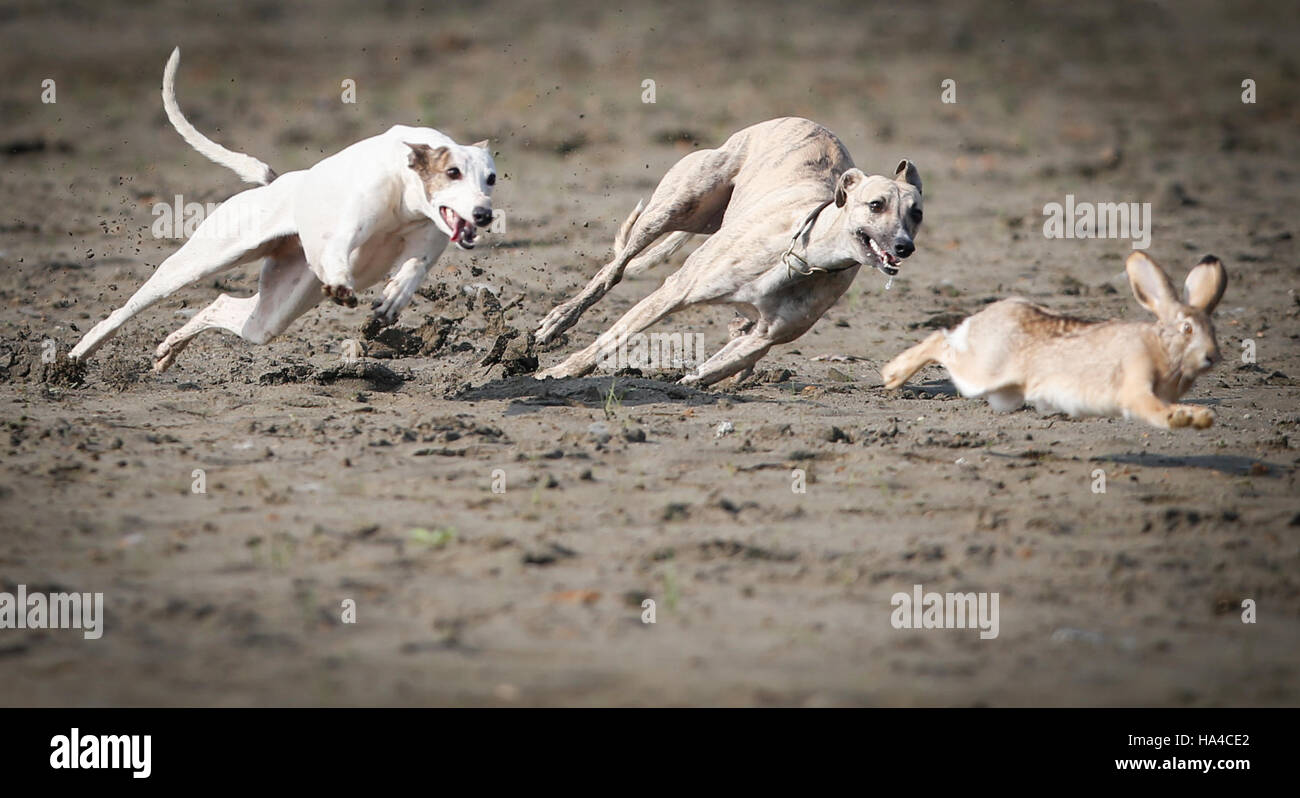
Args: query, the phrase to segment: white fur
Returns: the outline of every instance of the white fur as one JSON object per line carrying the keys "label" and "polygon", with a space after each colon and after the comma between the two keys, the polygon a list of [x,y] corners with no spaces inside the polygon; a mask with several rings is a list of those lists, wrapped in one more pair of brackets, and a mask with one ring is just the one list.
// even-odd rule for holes
{"label": "white fur", "polygon": [[[267,184],[234,195],[205,220],[188,242],[164,261],[127,303],[89,331],[69,354],[74,360],[88,357],[128,319],[174,291],[226,269],[264,257],[257,295],[245,298],[221,296],[158,346],[154,369],[165,370],[194,335],[209,328],[226,329],[254,343],[266,343],[328,294],[337,302],[356,305],[355,292],[371,286],[395,269],[374,308],[390,324],[409,302],[426,274],[459,230],[459,246],[472,247],[474,210],[490,212],[495,166],[485,143],[465,147],[435,129],[396,125],[384,133],[356,143],[302,171],[291,172],[277,178],[269,166],[252,157],[226,149],[203,136],[182,115],[174,97],[174,78],[180,54],[175,50],[164,73],[163,100],[167,115],[182,136],[203,155],[235,171],[244,181]],[[447,149],[445,163],[460,170],[460,178],[441,180],[432,195],[413,165],[413,154],[420,145]],[[444,215],[457,215],[453,231]]]}
{"label": "white fur", "polygon": [[946,341],[951,348],[957,352],[966,352],[969,348],[969,337],[970,319],[968,318],[951,331],[944,331]]}

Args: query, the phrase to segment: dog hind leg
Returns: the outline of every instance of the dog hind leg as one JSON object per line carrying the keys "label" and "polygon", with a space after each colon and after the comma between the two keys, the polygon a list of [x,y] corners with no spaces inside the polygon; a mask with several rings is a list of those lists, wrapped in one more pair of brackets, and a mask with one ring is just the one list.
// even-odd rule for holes
{"label": "dog hind leg", "polygon": [[193,337],[205,330],[215,328],[223,329],[238,333],[256,305],[258,300],[257,295],[244,298],[234,297],[223,294],[193,317],[183,326],[168,336],[156,350],[153,368],[156,373],[162,373],[170,367],[179,353],[189,344]]}
{"label": "dog hind leg", "polygon": [[[285,221],[288,216],[278,212],[283,190],[278,184],[246,191],[231,198],[206,219],[184,245],[160,264],[151,276],[126,303],[92,328],[69,353],[70,358],[79,360],[89,357],[127,321],[160,300],[187,285],[235,266],[255,260],[278,246],[282,236],[292,232]],[[220,234],[231,230],[231,235]]]}
{"label": "dog hind leg", "polygon": [[155,352],[154,371],[161,373],[171,366],[177,356],[196,335],[208,329],[222,329],[233,333],[254,344],[266,343],[285,330],[295,320],[323,299],[319,281],[311,271],[296,239],[285,244],[264,264],[259,282],[259,292],[251,297],[239,298],[223,295],[162,342]]}
{"label": "dog hind leg", "polygon": [[[738,169],[737,154],[719,149],[697,151],[686,156],[669,170],[656,188],[649,202],[626,233],[625,247],[592,278],[579,294],[554,308],[539,325],[536,335],[539,344],[545,344],[577,322],[581,315],[620,282],[629,263],[665,233],[676,231],[691,233],[711,233],[717,230],[731,195],[734,176]],[[686,240],[684,236],[667,243],[673,250]]]}
{"label": "dog hind leg", "polygon": [[584,376],[594,370],[603,358],[613,355],[629,337],[651,326],[660,320],[685,306],[683,294],[676,285],[678,273],[673,273],[661,287],[643,299],[586,348],[572,355],[560,364],[537,374],[536,379],[572,377]]}

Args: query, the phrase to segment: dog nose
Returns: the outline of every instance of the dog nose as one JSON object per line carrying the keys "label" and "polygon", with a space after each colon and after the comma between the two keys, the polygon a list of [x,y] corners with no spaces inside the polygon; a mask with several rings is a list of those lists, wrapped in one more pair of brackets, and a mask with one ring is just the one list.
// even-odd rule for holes
{"label": "dog nose", "polygon": [[901,258],[905,258],[911,255],[915,250],[914,244],[910,241],[903,241],[895,244],[894,249],[895,254]]}
{"label": "dog nose", "polygon": [[473,210],[472,214],[473,220],[478,227],[485,227],[491,223],[493,219],[493,214],[491,209],[484,207],[478,207]]}

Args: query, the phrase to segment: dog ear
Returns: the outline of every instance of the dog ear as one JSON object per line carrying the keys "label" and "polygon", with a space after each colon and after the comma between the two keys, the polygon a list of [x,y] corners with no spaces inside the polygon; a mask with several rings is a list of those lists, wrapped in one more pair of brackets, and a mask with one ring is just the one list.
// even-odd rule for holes
{"label": "dog ear", "polygon": [[478,142],[475,142],[472,146],[480,148],[485,150],[489,150],[489,140],[485,139]]}
{"label": "dog ear", "polygon": [[1226,271],[1220,261],[1214,255],[1206,255],[1189,273],[1185,281],[1185,304],[1201,310],[1208,314],[1213,312],[1224,293],[1227,280]]}
{"label": "dog ear", "polygon": [[896,168],[895,179],[909,184],[915,187],[919,193],[922,191],[922,184],[919,172],[913,163],[907,159],[901,160]]}
{"label": "dog ear", "polygon": [[411,150],[408,161],[409,167],[425,178],[436,172],[448,151],[445,146],[433,148],[426,144],[405,142]]}
{"label": "dog ear", "polygon": [[838,180],[835,189],[835,204],[837,208],[842,208],[846,204],[848,195],[866,176],[860,169],[852,168],[843,173]]}
{"label": "dog ear", "polygon": [[1165,271],[1143,252],[1135,251],[1126,260],[1126,269],[1134,295],[1139,302],[1159,319],[1171,318],[1179,304],[1172,285]]}

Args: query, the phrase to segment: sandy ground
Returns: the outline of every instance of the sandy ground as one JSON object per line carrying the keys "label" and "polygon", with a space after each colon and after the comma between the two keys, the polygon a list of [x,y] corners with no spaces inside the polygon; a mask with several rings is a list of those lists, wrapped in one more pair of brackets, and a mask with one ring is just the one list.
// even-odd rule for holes
{"label": "sandy ground", "polygon": [[[0,9],[0,266],[0,589],[103,591],[108,619],[100,641],[69,631],[0,630],[0,704],[117,705],[1293,705],[1300,703],[1299,288],[1294,202],[1300,161],[1296,8],[1254,3],[909,4],[870,13],[852,4],[460,4],[436,11],[393,1],[361,7],[242,2],[199,13],[185,3],[25,3]],[[912,157],[925,179],[926,219],[916,254],[888,292],[880,274],[861,274],[848,294],[802,339],[773,351],[752,383],[694,391],[659,373],[538,383],[520,371],[522,335],[492,364],[498,336],[528,329],[603,263],[618,223],[676,159],[755,121],[801,114],[830,126],[869,173]],[[134,320],[95,358],[81,386],[60,385],[39,358],[45,338],[61,353],[131,293],[179,242],[152,236],[155,202],[221,200],[240,189],[234,176],[190,151],[164,120],[158,91],[164,59],[181,44],[180,103],[201,130],[286,172],[399,122],[432,125],[465,142],[490,137],[502,177],[496,198],[508,227],[471,253],[449,251],[401,322],[353,365],[341,364],[343,341],[362,338],[366,312],[322,305],[266,347],[206,332],[163,377],[147,371],[154,345],[220,292],[254,292],[255,266],[179,292]],[[994,414],[984,403],[956,398],[941,369],[929,369],[901,395],[882,391],[878,366],[940,324],[1013,293],[1089,317],[1143,317],[1121,274],[1130,241],[1045,239],[1042,208],[1070,194],[1087,201],[1152,203],[1152,254],[1180,276],[1207,251],[1224,259],[1231,282],[1216,317],[1224,359],[1188,396],[1219,414],[1211,430],[1164,432],[1131,421]],[[913,588],[999,593],[1000,635],[892,629],[890,596]],[[545,367],[587,342],[670,272],[666,267],[623,284],[539,360]],[[729,310],[694,309],[660,329],[704,333],[710,351],[725,342]],[[57,103],[39,103],[43,79],[56,80]],[[342,80],[356,80],[357,103],[340,103]],[[941,80],[956,80],[956,104],[941,103]],[[1258,102],[1240,102],[1245,78],[1257,81]],[[1244,599],[1257,602],[1258,623],[1241,623]],[[656,601],[656,624],[641,623],[643,600]],[[356,623],[341,622],[344,600],[356,602]],[[806,493],[792,490],[793,469],[806,471]],[[1242,340],[1254,341],[1256,363],[1242,362]],[[656,103],[642,103],[645,79],[655,80]]]}

